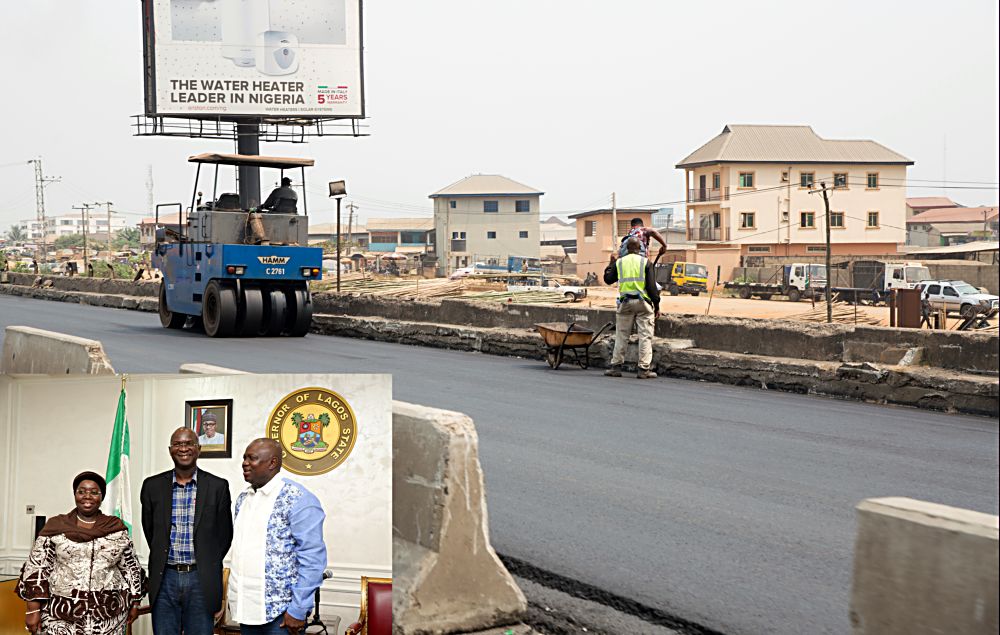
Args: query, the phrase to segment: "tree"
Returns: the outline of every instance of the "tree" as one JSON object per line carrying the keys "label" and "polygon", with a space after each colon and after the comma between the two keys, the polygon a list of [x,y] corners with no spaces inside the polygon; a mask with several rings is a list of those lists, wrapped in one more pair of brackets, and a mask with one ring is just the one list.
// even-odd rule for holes
{"label": "tree", "polygon": [[120,250],[126,248],[138,248],[140,244],[140,233],[138,227],[128,227],[119,231],[113,241],[114,248]]}
{"label": "tree", "polygon": [[7,233],[7,239],[14,243],[26,241],[28,237],[22,228],[16,225],[12,225],[10,230]]}
{"label": "tree", "polygon": [[57,249],[64,249],[78,247],[83,247],[83,234],[67,234],[56,238],[54,242],[54,247]]}

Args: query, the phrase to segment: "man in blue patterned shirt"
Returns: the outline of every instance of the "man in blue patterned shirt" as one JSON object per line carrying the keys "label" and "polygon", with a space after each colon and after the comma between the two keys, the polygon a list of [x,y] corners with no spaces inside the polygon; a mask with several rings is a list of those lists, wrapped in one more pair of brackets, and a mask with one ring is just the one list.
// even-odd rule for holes
{"label": "man in blue patterned shirt", "polygon": [[323,534],[325,515],[319,500],[302,485],[281,475],[282,449],[273,439],[257,439],[248,446],[243,457],[243,476],[250,486],[237,497],[231,570],[228,591],[230,617],[239,624],[243,635],[297,634],[304,626],[307,615],[313,604],[313,594],[321,584],[327,560]]}
{"label": "man in blue patterned shirt", "polygon": [[169,450],[175,469],[147,478],[143,483],[140,498],[142,506],[142,529],[150,549],[149,564],[149,590],[154,635],[211,635],[214,621],[222,616],[222,562],[232,542],[231,498],[227,481],[197,468],[200,449],[197,436],[190,428],[180,428],[171,435]]}

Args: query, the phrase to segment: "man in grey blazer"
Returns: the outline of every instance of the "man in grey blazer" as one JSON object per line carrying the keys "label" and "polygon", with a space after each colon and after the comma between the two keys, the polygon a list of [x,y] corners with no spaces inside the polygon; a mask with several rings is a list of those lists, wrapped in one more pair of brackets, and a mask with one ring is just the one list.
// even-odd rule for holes
{"label": "man in grey blazer", "polygon": [[200,449],[198,438],[192,430],[180,427],[171,436],[169,450],[175,469],[146,478],[141,488],[142,527],[149,549],[149,591],[154,635],[211,635],[215,621],[222,615],[222,562],[230,547],[233,535],[230,492],[228,481],[196,468]]}

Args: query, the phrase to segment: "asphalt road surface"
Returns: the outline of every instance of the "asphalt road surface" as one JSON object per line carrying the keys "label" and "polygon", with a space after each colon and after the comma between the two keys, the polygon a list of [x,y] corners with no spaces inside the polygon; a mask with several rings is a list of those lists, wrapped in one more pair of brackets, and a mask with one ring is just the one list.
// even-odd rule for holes
{"label": "asphalt road surface", "polygon": [[21,324],[101,340],[118,372],[173,372],[184,362],[204,362],[256,372],[392,372],[395,399],[467,412],[476,421],[486,479],[492,540],[497,551],[544,570],[725,633],[847,633],[856,503],[867,497],[904,496],[998,514],[998,425],[992,420],[672,379],[604,378],[599,371],[550,370],[543,362],[312,335],[302,339],[213,340],[201,334],[161,330],[157,315],[0,296],[0,327]]}

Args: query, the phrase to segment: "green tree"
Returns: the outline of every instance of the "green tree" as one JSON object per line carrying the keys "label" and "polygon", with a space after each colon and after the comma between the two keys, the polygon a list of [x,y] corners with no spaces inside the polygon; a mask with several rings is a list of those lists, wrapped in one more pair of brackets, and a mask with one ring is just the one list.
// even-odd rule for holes
{"label": "green tree", "polygon": [[56,238],[54,242],[54,247],[57,249],[65,249],[79,247],[83,246],[83,234],[67,234]]}
{"label": "green tree", "polygon": [[138,248],[140,244],[140,233],[138,227],[128,227],[119,231],[112,242],[114,249],[121,250],[128,248]]}
{"label": "green tree", "polygon": [[12,242],[22,242],[26,241],[28,237],[22,228],[16,225],[12,225],[10,230],[7,233],[7,238]]}

